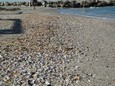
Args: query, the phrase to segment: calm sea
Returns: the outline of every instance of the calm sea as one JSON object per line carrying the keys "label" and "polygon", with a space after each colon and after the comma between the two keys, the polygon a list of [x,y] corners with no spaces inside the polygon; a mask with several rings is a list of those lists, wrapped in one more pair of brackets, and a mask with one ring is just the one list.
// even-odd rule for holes
{"label": "calm sea", "polygon": [[86,16],[97,17],[110,18],[115,18],[115,6],[111,7],[97,7],[83,8],[71,8],[59,9],[58,11],[63,14],[68,14],[79,15]]}

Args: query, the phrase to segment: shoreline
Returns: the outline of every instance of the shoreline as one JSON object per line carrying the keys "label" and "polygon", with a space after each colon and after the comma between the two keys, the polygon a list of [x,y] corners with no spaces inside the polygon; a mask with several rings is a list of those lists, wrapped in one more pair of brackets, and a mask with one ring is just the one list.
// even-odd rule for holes
{"label": "shoreline", "polygon": [[[90,8],[84,8],[84,12],[82,12],[83,11],[83,8],[78,8],[77,10],[76,8],[70,8],[70,10],[69,9],[64,9],[63,7],[62,10],[59,10],[61,14],[62,13],[63,14],[81,15],[81,16],[85,16],[86,17],[102,18],[102,19],[106,19],[107,18],[107,19],[115,19],[115,17],[114,17],[114,9],[113,9],[115,6],[114,7],[112,7],[112,9],[110,9],[111,7],[108,8],[108,7],[99,7],[99,8],[92,8],[91,10]],[[111,11],[110,12],[111,14],[110,15],[112,15],[112,16],[104,16],[109,13],[109,11],[106,10],[104,9],[113,10],[112,13],[111,13]],[[104,15],[103,13],[105,13]],[[96,10],[94,11],[94,10]],[[104,12],[103,11],[104,10]],[[74,12],[74,11],[76,11]],[[102,12],[101,12],[102,11]],[[107,11],[107,12],[106,11]],[[103,13],[102,12],[103,12]],[[96,15],[95,15],[96,14]]]}
{"label": "shoreline", "polygon": [[[82,17],[94,18],[94,19],[107,19],[107,20],[115,20],[115,18],[111,18],[112,17],[90,16],[90,15],[88,16],[88,15],[83,14],[81,15],[81,14],[61,13],[61,12],[59,12],[59,9],[63,9],[63,8],[51,8],[51,7],[44,8],[44,7],[36,7],[36,9],[35,10],[33,10],[33,7],[28,7],[29,9],[27,9],[27,7],[21,7],[21,10],[18,11],[12,11],[13,14],[20,14],[21,13],[21,14],[28,14],[28,13],[36,12],[37,13],[41,12],[41,13],[51,14],[52,13],[52,14],[62,14],[63,15],[81,16]],[[66,9],[77,9],[77,8],[66,8]],[[20,8],[19,6],[15,6],[15,8],[19,7]],[[13,8],[14,6],[10,7]],[[7,11],[7,12],[10,12],[10,11]],[[5,14],[5,13],[2,14],[2,15]],[[113,6],[114,8],[115,6]],[[4,12],[6,12],[5,10]],[[8,7],[5,7],[8,8]],[[24,12],[24,11],[26,11]],[[102,8],[102,7],[101,7]],[[79,9],[79,8],[78,8]],[[81,8],[80,9],[81,9]],[[28,10],[28,11],[27,11]],[[2,11],[1,11],[2,12]],[[1,14],[1,13],[0,13]],[[9,14],[10,14],[10,13]]]}

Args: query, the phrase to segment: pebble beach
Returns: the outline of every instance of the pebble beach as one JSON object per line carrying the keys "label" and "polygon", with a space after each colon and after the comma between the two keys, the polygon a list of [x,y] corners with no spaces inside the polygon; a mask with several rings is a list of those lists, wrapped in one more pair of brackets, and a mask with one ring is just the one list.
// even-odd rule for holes
{"label": "pebble beach", "polygon": [[51,8],[47,9],[48,8],[36,8],[36,10],[32,10],[32,8],[28,9],[26,8],[21,8],[22,10],[18,12],[7,12],[1,11],[0,14],[0,86],[115,86],[115,19],[110,19],[92,18],[80,16],[71,15],[67,14],[60,14]]}

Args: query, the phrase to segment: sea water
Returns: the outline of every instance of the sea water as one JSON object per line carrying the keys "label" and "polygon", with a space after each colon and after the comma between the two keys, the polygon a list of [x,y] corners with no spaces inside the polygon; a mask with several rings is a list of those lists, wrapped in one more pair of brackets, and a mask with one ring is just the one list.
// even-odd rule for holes
{"label": "sea water", "polygon": [[110,6],[112,7],[97,7],[83,8],[62,8],[58,10],[60,13],[65,14],[69,14],[78,15],[86,16],[90,17],[88,16],[92,17],[96,17],[109,18],[115,18],[115,6]]}

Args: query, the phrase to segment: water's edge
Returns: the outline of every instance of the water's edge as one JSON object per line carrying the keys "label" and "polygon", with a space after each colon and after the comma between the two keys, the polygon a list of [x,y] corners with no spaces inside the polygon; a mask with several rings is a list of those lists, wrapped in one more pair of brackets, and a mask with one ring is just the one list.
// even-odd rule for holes
{"label": "water's edge", "polygon": [[107,19],[115,19],[115,6],[111,7],[103,7],[89,8],[83,8],[85,9],[81,8],[74,8],[64,9],[62,8],[63,9],[58,9],[58,12],[62,14],[67,14],[78,15],[88,17],[98,18]]}

